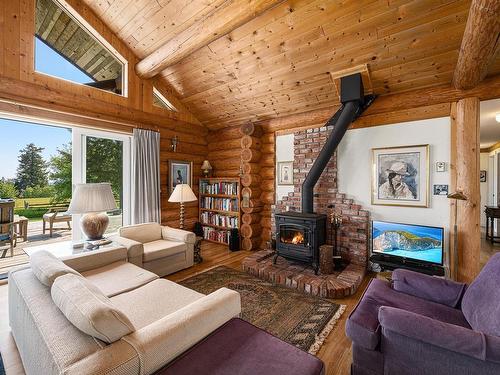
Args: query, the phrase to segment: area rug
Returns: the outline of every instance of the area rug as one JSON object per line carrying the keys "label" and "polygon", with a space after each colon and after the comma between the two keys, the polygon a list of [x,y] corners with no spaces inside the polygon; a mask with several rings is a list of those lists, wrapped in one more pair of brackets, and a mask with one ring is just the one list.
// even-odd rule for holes
{"label": "area rug", "polygon": [[208,294],[222,287],[226,287],[239,292],[241,296],[242,306],[242,319],[247,321],[279,338],[312,354],[316,354],[326,338],[333,328],[345,309],[345,305],[339,305],[328,300],[309,295],[256,278],[246,273],[223,266],[219,266],[183,280],[180,284],[204,294]]}

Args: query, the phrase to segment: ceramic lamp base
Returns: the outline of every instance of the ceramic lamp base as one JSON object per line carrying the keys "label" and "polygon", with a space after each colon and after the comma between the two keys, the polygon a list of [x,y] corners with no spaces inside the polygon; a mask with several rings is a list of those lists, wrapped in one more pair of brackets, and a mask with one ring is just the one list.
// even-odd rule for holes
{"label": "ceramic lamp base", "polygon": [[102,239],[105,232],[109,224],[109,219],[107,213],[89,213],[82,216],[80,220],[80,226],[83,233],[87,236],[88,240],[97,240]]}

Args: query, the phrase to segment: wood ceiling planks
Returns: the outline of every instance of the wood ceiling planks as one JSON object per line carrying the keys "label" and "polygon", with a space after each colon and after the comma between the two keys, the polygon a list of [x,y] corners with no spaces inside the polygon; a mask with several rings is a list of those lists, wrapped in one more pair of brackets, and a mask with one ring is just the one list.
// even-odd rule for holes
{"label": "wood ceiling planks", "polygon": [[[255,121],[318,109],[333,107],[339,102],[329,73],[368,63],[375,93],[382,95],[447,84],[451,82],[471,2],[466,0],[289,0],[278,5],[163,71],[161,75],[177,93],[182,103],[203,123],[214,130],[250,120]],[[172,37],[206,17],[223,4],[223,0],[135,0],[84,0],[141,59],[151,53]],[[500,72],[498,58],[490,65],[489,76]]]}

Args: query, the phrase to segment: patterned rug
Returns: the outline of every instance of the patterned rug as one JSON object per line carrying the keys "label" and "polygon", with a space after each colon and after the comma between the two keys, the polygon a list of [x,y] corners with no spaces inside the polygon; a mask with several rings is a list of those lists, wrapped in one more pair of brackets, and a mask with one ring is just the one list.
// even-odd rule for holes
{"label": "patterned rug", "polygon": [[295,290],[273,284],[254,277],[246,273],[223,266],[219,266],[181,281],[180,284],[204,294],[208,294],[222,287],[226,287],[240,293],[242,302],[242,318],[260,328],[287,342],[313,354],[317,353],[326,338],[345,309],[345,305],[339,305],[328,300],[301,293]]}

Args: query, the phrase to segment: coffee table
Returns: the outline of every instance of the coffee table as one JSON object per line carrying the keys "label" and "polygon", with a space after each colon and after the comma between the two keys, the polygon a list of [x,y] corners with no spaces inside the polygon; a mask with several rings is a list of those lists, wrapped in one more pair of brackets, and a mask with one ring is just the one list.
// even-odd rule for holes
{"label": "coffee table", "polygon": [[116,248],[122,248],[123,246],[115,242],[105,245],[99,247],[95,249],[87,249],[84,247],[73,248],[74,241],[61,241],[35,246],[27,247],[23,248],[24,252],[29,256],[36,252],[43,250],[48,251],[54,255],[59,258],[65,258],[71,256],[76,255],[103,250],[108,250]]}

